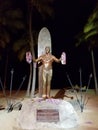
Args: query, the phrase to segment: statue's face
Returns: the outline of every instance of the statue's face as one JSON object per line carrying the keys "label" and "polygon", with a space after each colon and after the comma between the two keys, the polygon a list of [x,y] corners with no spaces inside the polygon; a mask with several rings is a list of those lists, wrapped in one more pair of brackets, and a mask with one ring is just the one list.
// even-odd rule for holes
{"label": "statue's face", "polygon": [[46,47],[45,50],[46,53],[50,53],[50,47]]}

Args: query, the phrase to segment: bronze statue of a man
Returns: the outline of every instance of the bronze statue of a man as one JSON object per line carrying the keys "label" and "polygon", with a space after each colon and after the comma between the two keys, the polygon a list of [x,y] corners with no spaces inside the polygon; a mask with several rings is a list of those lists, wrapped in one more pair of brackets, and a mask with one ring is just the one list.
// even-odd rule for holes
{"label": "bronze statue of a man", "polygon": [[58,64],[61,60],[61,58],[59,59],[55,57],[55,56],[50,53],[50,47],[46,46],[48,47],[45,47],[45,54],[44,54],[40,56],[36,59],[33,59],[33,61],[38,63],[39,62],[43,63],[42,64],[42,74],[43,84],[42,97],[45,98],[49,98],[50,96],[51,81],[52,77],[52,63],[54,62],[58,62]]}

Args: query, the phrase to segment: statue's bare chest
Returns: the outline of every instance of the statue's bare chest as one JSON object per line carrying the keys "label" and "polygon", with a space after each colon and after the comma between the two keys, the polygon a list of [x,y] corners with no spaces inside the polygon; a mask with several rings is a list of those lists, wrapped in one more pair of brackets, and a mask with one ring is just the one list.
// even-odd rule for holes
{"label": "statue's bare chest", "polygon": [[50,54],[49,56],[45,56],[43,57],[43,61],[46,63],[50,63],[52,60],[52,56]]}

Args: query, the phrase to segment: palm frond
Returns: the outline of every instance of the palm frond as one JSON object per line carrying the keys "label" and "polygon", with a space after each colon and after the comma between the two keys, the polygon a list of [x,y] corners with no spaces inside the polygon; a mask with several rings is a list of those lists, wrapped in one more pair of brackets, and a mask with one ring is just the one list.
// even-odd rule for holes
{"label": "palm frond", "polygon": [[25,45],[27,49],[28,47],[27,48],[28,45],[26,39],[20,39],[16,41],[13,46],[13,50],[16,52],[17,52],[21,50],[21,48],[25,48]]}
{"label": "palm frond", "polygon": [[94,29],[95,28],[94,23],[87,23],[84,27],[84,28],[83,32],[86,33]]}
{"label": "palm frond", "polygon": [[84,27],[82,33],[79,33],[82,35],[79,35],[75,38],[78,39],[78,43],[77,41],[76,45],[80,45],[81,43],[85,43],[85,41],[88,45],[88,46],[92,47],[96,46],[98,39],[98,38],[96,40],[96,36],[97,38],[98,36],[98,3],[95,8],[89,17],[87,22]]}
{"label": "palm frond", "polygon": [[26,48],[22,48],[21,51],[19,51],[17,55],[18,55],[18,59],[21,61],[25,58],[26,50]]}
{"label": "palm frond", "polygon": [[23,17],[23,14],[21,10],[19,9],[10,9],[12,10],[7,10],[9,11],[5,12],[5,16],[12,19],[17,19],[15,18],[20,19]]}
{"label": "palm frond", "polygon": [[46,0],[48,1],[44,0],[31,0],[31,4],[36,7],[39,12],[43,17],[44,19],[46,15],[47,16],[53,16],[54,15],[53,6],[53,1],[55,0]]}
{"label": "palm frond", "polygon": [[5,45],[3,44],[8,44],[10,40],[10,36],[8,32],[7,33],[6,29],[0,27],[0,41],[3,41],[1,42],[4,47]]}
{"label": "palm frond", "polygon": [[96,35],[97,33],[98,35],[98,31],[96,30],[92,30],[94,31],[91,31],[85,35],[85,40],[86,40]]}

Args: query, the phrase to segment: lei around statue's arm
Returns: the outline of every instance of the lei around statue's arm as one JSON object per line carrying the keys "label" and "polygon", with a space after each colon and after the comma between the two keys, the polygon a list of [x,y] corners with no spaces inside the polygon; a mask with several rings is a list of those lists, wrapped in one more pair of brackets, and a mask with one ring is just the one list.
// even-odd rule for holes
{"label": "lei around statue's arm", "polygon": [[64,52],[62,52],[61,57],[59,59],[54,56],[54,58],[55,62],[59,62],[57,63],[61,62],[62,65],[65,65],[66,63],[66,53]]}
{"label": "lei around statue's arm", "polygon": [[36,59],[35,60],[31,53],[29,50],[27,53],[26,51],[26,60],[28,64],[29,62],[29,65],[32,61],[33,59],[33,62],[39,62],[41,59],[41,57],[40,57]]}
{"label": "lei around statue's arm", "polygon": [[61,57],[61,64],[64,65],[66,64],[66,53],[64,52],[62,52]]}
{"label": "lei around statue's arm", "polygon": [[29,62],[29,65],[32,61],[32,55],[30,51],[29,51],[27,52],[26,53],[26,60],[28,64]]}

